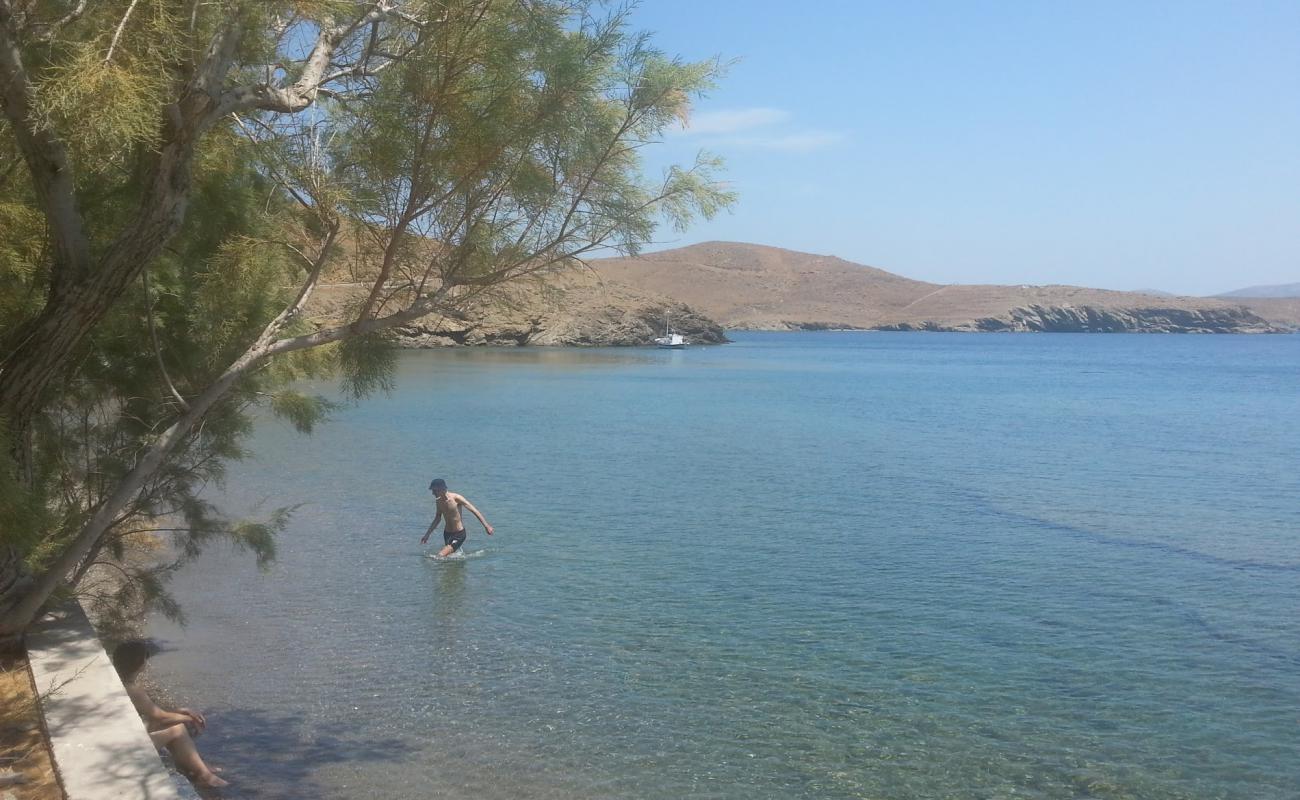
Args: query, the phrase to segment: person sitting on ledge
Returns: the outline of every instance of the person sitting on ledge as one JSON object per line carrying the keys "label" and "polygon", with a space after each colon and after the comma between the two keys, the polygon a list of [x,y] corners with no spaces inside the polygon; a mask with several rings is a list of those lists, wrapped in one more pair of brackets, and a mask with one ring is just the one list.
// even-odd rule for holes
{"label": "person sitting on ledge", "polygon": [[201,787],[221,787],[229,784],[215,774],[220,769],[209,768],[201,758],[191,735],[191,726],[196,734],[205,729],[206,721],[202,714],[182,707],[173,712],[166,711],[155,704],[144,689],[134,683],[150,655],[148,645],[138,640],[121,643],[114,651],[111,658],[137,711],[143,719],[150,736],[156,747],[167,747],[179,769],[186,774],[195,785]]}

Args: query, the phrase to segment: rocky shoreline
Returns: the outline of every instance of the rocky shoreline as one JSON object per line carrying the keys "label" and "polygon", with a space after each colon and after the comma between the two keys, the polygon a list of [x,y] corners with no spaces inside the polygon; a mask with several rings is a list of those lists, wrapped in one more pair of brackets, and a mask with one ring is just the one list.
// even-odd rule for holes
{"label": "rocky shoreline", "polygon": [[1285,333],[1300,330],[1300,298],[1255,299],[1181,297],[1063,285],[932,284],[833,257],[736,242],[708,242],[644,255],[592,262],[597,273],[609,284],[656,293],[686,303],[732,330],[857,330],[993,332]]}
{"label": "rocky shoreline", "polygon": [[1174,308],[1143,308],[1117,309],[1088,306],[1031,306],[1011,308],[1005,315],[984,317],[965,321],[944,321],[930,320],[891,322],[867,326],[841,322],[794,321],[733,327],[732,330],[797,331],[911,331],[981,333],[993,332],[1070,333],[1160,333],[1229,334],[1293,333],[1295,328],[1275,324],[1244,308],[1197,310]]}
{"label": "rocky shoreline", "polygon": [[[407,349],[477,346],[513,347],[524,346],[617,347],[650,346],[668,325],[693,345],[726,343],[726,330],[810,331],[845,330],[975,332],[1167,333],[1286,333],[1300,330],[1300,300],[1283,299],[1236,302],[1213,298],[1170,297],[1065,286],[938,285],[915,281],[880,270],[832,258],[736,243],[710,243],[631,259],[615,259],[501,287],[450,316],[433,315],[396,329],[391,335],[395,346]],[[308,311],[322,326],[342,320],[361,298],[362,284],[323,284]]]}
{"label": "rocky shoreline", "polygon": [[633,309],[611,306],[568,310],[503,321],[486,312],[457,320],[423,320],[394,330],[394,344],[404,349],[427,349],[464,346],[505,346],[637,347],[651,345],[654,337],[662,335],[665,315],[670,318],[673,330],[684,335],[690,345],[727,343],[726,330],[801,331],[918,331],[978,333],[1004,332],[1025,333],[1153,333],[1206,334],[1272,334],[1296,332],[1293,328],[1276,325],[1244,308],[1196,310],[1160,307],[1119,309],[1084,306],[1029,306],[1012,308],[1007,314],[962,321],[921,320],[865,326],[842,322],[788,321],[740,325],[726,328],[686,305],[669,301]]}
{"label": "rocky shoreline", "polygon": [[720,325],[682,304],[651,304],[631,309],[609,306],[585,309],[580,314],[571,310],[529,315],[526,319],[500,321],[485,313],[472,315],[463,320],[428,319],[394,329],[394,343],[404,349],[425,349],[460,346],[538,346],[627,347],[652,345],[655,337],[662,336],[665,317],[669,320],[674,331],[683,335],[689,344],[720,344],[729,341]]}
{"label": "rocky shoreline", "polygon": [[1287,333],[1290,329],[1277,326],[1243,308],[1194,310],[1175,308],[1140,308],[1120,309],[1085,306],[1032,306],[1012,308],[1005,316],[979,318],[969,323],[945,325],[931,322],[898,324],[879,326],[877,330],[920,330],[974,332],[1064,332],[1087,333]]}
{"label": "rocky shoreline", "polygon": [[[404,349],[426,349],[463,346],[548,346],[615,347],[653,346],[653,338],[663,336],[666,325],[692,345],[719,344],[729,341],[721,325],[687,304],[665,296],[603,281],[592,273],[577,270],[551,276],[549,283],[523,282],[503,287],[465,307],[455,316],[431,315],[391,331],[393,344]],[[348,309],[364,295],[359,284],[327,284],[320,287],[307,311],[320,326],[348,317]]]}

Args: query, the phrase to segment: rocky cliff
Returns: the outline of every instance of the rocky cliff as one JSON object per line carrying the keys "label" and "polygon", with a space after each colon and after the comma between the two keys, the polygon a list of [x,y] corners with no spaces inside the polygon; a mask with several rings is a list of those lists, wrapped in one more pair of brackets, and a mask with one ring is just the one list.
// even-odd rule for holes
{"label": "rocky cliff", "polygon": [[689,344],[716,344],[728,341],[720,325],[692,311],[688,306],[666,300],[648,301],[631,306],[600,304],[589,306],[563,302],[558,305],[521,311],[513,309],[505,313],[482,307],[473,309],[462,319],[430,318],[395,329],[395,343],[404,348],[428,348],[463,345],[519,346],[642,346],[652,344],[653,338],[663,335],[666,314],[674,331],[683,335]]}
{"label": "rocky cliff", "polygon": [[[456,318],[433,315],[394,330],[394,343],[403,348],[429,348],[465,345],[515,346],[532,345],[585,346],[645,346],[664,333],[666,322],[690,344],[714,344],[728,341],[721,326],[684,303],[655,293],[607,283],[592,273],[575,272],[553,276],[546,284],[525,282],[502,289],[467,306]],[[320,322],[342,319],[348,306],[356,303],[363,288],[352,283],[321,286],[308,310]]]}
{"label": "rocky cliff", "polygon": [[944,325],[928,321],[920,324],[902,323],[879,326],[883,330],[912,330],[1008,332],[1076,332],[1099,333],[1132,332],[1157,333],[1260,333],[1277,332],[1279,328],[1244,308],[1195,310],[1159,307],[1112,309],[1083,306],[1033,306],[1012,308],[1003,316],[979,318],[967,324]]}

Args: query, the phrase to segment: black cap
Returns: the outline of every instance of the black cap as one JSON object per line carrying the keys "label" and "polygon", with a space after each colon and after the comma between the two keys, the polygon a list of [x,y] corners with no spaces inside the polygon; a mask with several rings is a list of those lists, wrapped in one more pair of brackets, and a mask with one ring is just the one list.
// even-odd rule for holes
{"label": "black cap", "polygon": [[429,488],[432,490],[439,490],[437,489],[445,490],[447,487],[445,480],[441,478],[434,478],[430,484]]}

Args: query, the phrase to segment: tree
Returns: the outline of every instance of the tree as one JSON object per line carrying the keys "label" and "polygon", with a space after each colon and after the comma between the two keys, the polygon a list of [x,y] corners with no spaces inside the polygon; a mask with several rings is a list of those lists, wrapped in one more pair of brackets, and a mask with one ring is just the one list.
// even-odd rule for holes
{"label": "tree", "polygon": [[[323,401],[292,392],[296,376],[340,369],[357,397],[387,383],[384,330],[432,314],[453,315],[505,283],[564,269],[605,248],[633,253],[663,216],[680,227],[695,214],[710,216],[732,199],[712,178],[717,162],[707,156],[650,182],[639,171],[639,152],[689,111],[690,102],[716,78],[717,64],[673,61],[627,30],[623,9],[601,16],[588,0],[281,0],[133,0],[117,3],[0,0],[0,283],[6,290],[0,309],[0,415],[7,444],[0,470],[0,637],[20,633],[49,596],[131,528],[165,511],[181,513],[198,539],[221,530],[267,553],[269,528],[221,524],[195,493],[238,453],[250,405],[265,401],[306,429],[327,409]],[[306,318],[311,296],[325,275],[345,273],[366,285],[342,319],[316,325]]]}

